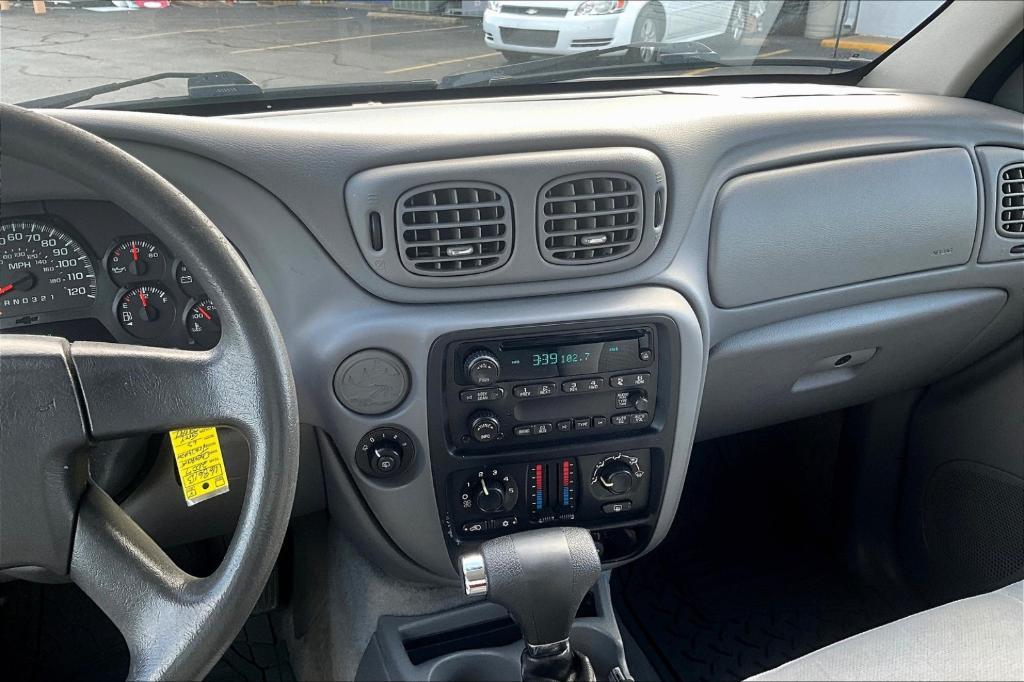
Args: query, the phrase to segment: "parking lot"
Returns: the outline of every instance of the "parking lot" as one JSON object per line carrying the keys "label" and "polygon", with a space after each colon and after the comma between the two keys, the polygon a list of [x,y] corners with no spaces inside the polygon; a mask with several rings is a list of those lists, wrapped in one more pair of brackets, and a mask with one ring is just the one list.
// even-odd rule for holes
{"label": "parking lot", "polygon": [[[22,1],[0,15],[0,99],[9,102],[20,102],[97,85],[171,71],[237,71],[264,88],[346,83],[427,79],[504,64],[502,56],[484,45],[479,19],[427,16],[378,11],[369,3],[300,5],[288,3],[262,4],[176,3],[165,9],[125,11],[96,11],[79,4],[49,5],[46,14],[34,15],[30,2]],[[96,97],[91,103],[186,94],[184,80],[170,80],[137,86],[127,91]],[[814,50],[829,55],[816,42],[795,38],[763,46],[762,54],[779,55],[799,49],[801,57]]]}

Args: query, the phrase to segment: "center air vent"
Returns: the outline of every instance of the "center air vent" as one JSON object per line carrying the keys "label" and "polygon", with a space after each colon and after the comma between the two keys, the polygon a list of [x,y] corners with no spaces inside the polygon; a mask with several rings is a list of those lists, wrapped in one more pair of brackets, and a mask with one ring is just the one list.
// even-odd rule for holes
{"label": "center air vent", "polygon": [[623,174],[604,173],[599,175],[578,175],[558,179],[541,188],[538,219],[539,241],[543,257],[549,262],[561,265],[582,265],[613,260],[627,256],[638,248],[642,235],[644,215],[641,185],[635,178]]}
{"label": "center air vent", "polygon": [[1014,164],[1003,169],[1000,175],[1000,179],[997,230],[1005,236],[1017,238],[1024,238],[1024,164]]}
{"label": "center air vent", "polygon": [[447,183],[417,188],[407,192],[398,199],[396,221],[400,255],[405,268],[419,275],[440,276],[453,276],[483,272],[497,268],[509,261],[512,245],[512,215],[508,194],[498,186],[482,183]]}

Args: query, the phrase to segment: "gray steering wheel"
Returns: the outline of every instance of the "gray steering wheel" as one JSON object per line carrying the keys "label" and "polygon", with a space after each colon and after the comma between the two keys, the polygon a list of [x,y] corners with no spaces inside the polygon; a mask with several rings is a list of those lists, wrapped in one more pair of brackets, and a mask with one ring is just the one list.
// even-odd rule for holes
{"label": "gray steering wheel", "polygon": [[[110,617],[125,638],[131,655],[130,679],[197,679],[208,673],[242,627],[272,570],[286,532],[297,478],[299,437],[296,393],[284,344],[271,311],[252,275],[218,229],[189,199],[146,165],[109,143],[75,126],[11,105],[0,105],[0,147],[4,158],[19,158],[68,176],[129,212],[189,263],[216,302],[224,323],[221,341],[212,351],[192,351],[67,340],[44,336],[0,335],[0,567],[38,566],[69,577]],[[83,448],[94,441],[188,426],[229,426],[244,434],[250,449],[250,465],[244,503],[232,541],[218,570],[200,579],[181,571],[116,503],[89,480]]]}

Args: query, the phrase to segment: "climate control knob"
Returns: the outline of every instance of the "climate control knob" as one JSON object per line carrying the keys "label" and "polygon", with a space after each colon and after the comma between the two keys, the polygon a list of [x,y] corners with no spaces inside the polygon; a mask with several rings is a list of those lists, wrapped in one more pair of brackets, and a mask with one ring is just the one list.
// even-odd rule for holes
{"label": "climate control knob", "polygon": [[591,486],[607,495],[623,495],[630,492],[639,479],[644,476],[644,471],[640,468],[638,459],[624,454],[616,454],[601,460],[594,469]]}
{"label": "climate control knob", "polygon": [[471,415],[469,421],[469,428],[471,436],[479,443],[490,443],[496,440],[500,433],[500,422],[497,416],[493,412],[487,411],[478,411]]}
{"label": "climate control knob", "polygon": [[500,365],[496,357],[488,351],[484,350],[480,350],[472,353],[467,357],[464,368],[466,375],[472,383],[478,386],[488,386],[493,384],[497,381],[500,369]]}
{"label": "climate control knob", "polygon": [[481,511],[487,513],[492,513],[504,510],[504,502],[503,483],[494,479],[479,479],[479,491],[477,492],[475,500],[477,508]]}

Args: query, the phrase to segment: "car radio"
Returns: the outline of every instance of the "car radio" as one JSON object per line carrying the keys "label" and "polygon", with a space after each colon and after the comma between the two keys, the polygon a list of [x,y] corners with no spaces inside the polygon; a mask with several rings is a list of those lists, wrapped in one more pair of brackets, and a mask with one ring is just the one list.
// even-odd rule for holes
{"label": "car radio", "polygon": [[472,339],[450,345],[444,396],[451,449],[460,454],[482,453],[528,445],[647,429],[657,406],[658,361],[656,328],[650,325],[627,328],[567,334]]}
{"label": "car radio", "polygon": [[430,462],[441,523],[453,562],[463,548],[494,536],[547,525],[578,525],[592,530],[603,560],[612,563],[642,551],[652,536],[661,505],[674,436],[679,390],[679,333],[672,319],[660,315],[603,321],[571,322],[512,328],[457,331],[439,337],[431,346],[427,381]]}

